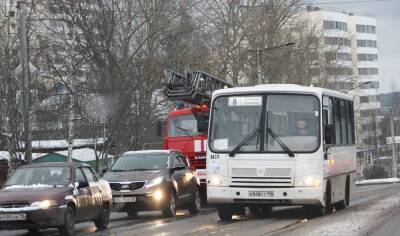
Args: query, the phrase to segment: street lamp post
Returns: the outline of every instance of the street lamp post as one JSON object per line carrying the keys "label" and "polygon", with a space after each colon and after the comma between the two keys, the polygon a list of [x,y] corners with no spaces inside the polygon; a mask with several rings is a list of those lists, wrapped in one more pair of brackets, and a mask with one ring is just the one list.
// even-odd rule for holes
{"label": "street lamp post", "polygon": [[391,117],[391,121],[390,123],[392,143],[392,153],[393,171],[393,178],[396,178],[397,176],[398,169],[397,164],[397,158],[395,146],[394,129],[394,118],[392,113]]}
{"label": "street lamp post", "polygon": [[279,48],[289,46],[295,45],[294,41],[289,43],[283,44],[270,47],[265,48],[261,48],[260,50],[259,46],[257,49],[248,49],[248,51],[252,52],[256,52],[257,58],[257,74],[258,84],[262,84],[263,83],[262,76],[262,72],[260,60],[261,54],[261,52]]}
{"label": "street lamp post", "polygon": [[260,50],[258,46],[257,51],[257,72],[258,84],[262,84],[262,74],[261,70],[260,57]]}
{"label": "street lamp post", "polygon": [[362,83],[357,86],[352,88],[350,90],[344,91],[347,93],[355,89],[367,84],[371,83],[373,81],[368,81],[363,83]]}

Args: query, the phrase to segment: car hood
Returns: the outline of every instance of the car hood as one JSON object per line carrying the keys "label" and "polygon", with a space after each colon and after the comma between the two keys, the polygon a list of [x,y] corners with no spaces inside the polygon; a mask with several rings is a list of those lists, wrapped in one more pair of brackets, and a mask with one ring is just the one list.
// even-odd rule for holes
{"label": "car hood", "polygon": [[71,195],[74,189],[70,187],[40,187],[36,188],[32,188],[4,188],[0,190],[0,202],[19,201],[33,202],[37,201],[48,200],[55,200],[61,203],[67,195]]}
{"label": "car hood", "polygon": [[168,173],[168,170],[156,170],[154,171],[137,171],[117,172],[107,172],[103,177],[103,179],[107,180],[109,182],[121,182],[140,181],[144,181],[152,179],[165,174]]}

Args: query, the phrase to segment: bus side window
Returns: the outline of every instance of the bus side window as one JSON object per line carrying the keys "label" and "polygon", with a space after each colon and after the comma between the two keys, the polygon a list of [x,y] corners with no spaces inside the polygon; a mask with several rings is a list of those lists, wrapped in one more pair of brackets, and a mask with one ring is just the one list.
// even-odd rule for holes
{"label": "bus side window", "polygon": [[342,144],[341,139],[341,118],[340,105],[340,101],[339,99],[335,99],[334,102],[334,120],[336,143],[336,145],[340,146]]}
{"label": "bus side window", "polygon": [[341,117],[340,121],[341,125],[341,142],[343,146],[347,145],[348,143],[347,133],[349,128],[347,126],[347,114],[346,110],[347,110],[345,105],[345,101],[344,100],[340,100],[340,113]]}
{"label": "bus side window", "polygon": [[347,112],[347,122],[348,140],[348,144],[354,145],[355,144],[354,129],[353,109],[353,105],[352,102],[348,101],[346,102]]}
{"label": "bus side window", "polygon": [[335,144],[334,120],[334,113],[333,99],[327,96],[323,96],[323,119],[324,143],[327,144]]}

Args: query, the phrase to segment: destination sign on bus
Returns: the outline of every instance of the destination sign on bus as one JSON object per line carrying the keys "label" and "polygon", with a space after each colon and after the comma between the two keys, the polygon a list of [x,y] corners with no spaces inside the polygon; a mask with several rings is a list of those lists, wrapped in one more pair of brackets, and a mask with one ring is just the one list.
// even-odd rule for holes
{"label": "destination sign on bus", "polygon": [[228,104],[230,106],[261,106],[262,104],[262,97],[260,96],[236,96],[232,97],[229,97]]}

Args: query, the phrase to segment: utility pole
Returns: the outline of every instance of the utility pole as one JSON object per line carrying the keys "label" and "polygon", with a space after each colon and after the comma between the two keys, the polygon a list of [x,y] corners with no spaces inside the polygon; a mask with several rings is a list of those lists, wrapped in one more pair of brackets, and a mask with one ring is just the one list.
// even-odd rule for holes
{"label": "utility pole", "polygon": [[[392,118],[390,122],[391,128],[392,147],[392,153],[393,171],[393,178],[396,178],[397,176],[398,167],[397,166],[397,159],[395,142],[394,133],[394,118],[392,114],[391,118]],[[392,113],[393,115],[393,112]]]}
{"label": "utility pole", "polygon": [[76,4],[75,0],[73,0],[71,19],[71,31],[72,39],[69,51],[69,60],[71,60],[71,66],[68,80],[69,82],[69,106],[68,129],[68,155],[67,153],[68,158],[68,162],[72,162],[73,151],[74,129],[75,113],[74,109],[75,97],[75,84],[74,86],[75,80],[75,58],[76,37],[75,26],[75,9],[76,11],[75,4]]}
{"label": "utility pole", "polygon": [[261,50],[258,46],[257,49],[248,49],[248,51],[252,52],[256,52],[257,58],[257,82],[258,84],[262,84],[264,82],[262,79],[262,72],[260,60],[261,56],[261,52],[266,51],[267,51],[283,47],[295,45],[295,43],[291,42],[289,43],[283,44],[275,46],[265,48],[261,48]]}
{"label": "utility pole", "polygon": [[261,55],[260,50],[258,46],[257,51],[257,70],[258,80],[258,84],[262,84],[262,74],[261,70],[260,57],[260,53]]}
{"label": "utility pole", "polygon": [[29,66],[28,54],[27,25],[27,3],[24,1],[17,1],[17,7],[19,18],[19,25],[20,33],[19,31],[20,52],[21,76],[22,86],[23,108],[23,117],[25,136],[25,159],[27,164],[32,163],[32,131],[30,111],[30,89]]}

